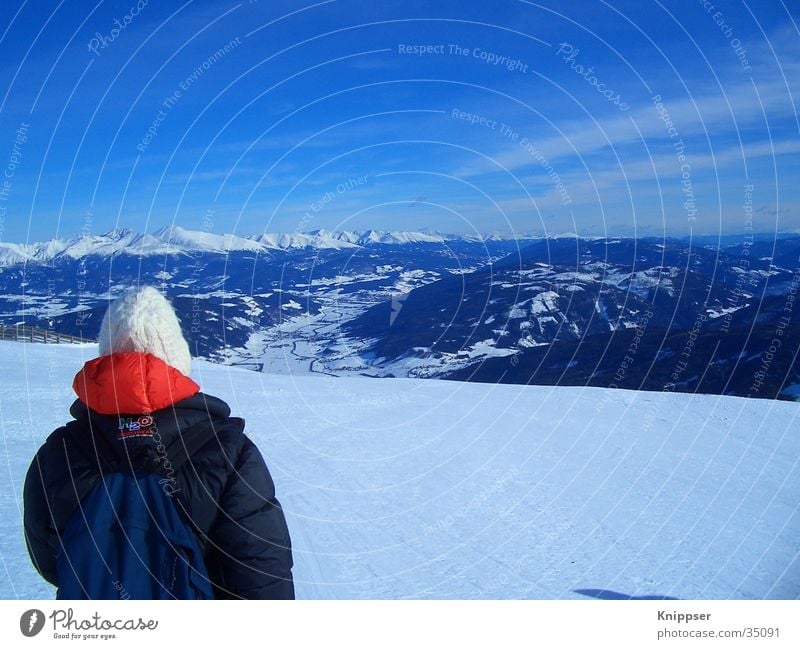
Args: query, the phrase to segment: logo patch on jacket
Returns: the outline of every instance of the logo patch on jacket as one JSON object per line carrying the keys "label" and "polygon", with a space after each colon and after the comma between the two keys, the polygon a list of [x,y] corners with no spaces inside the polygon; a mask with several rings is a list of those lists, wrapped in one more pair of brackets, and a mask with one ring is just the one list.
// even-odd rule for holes
{"label": "logo patch on jacket", "polygon": [[117,439],[122,440],[133,437],[141,437],[145,436],[152,437],[154,433],[153,429],[154,423],[152,416],[143,415],[137,418],[119,418],[119,431]]}

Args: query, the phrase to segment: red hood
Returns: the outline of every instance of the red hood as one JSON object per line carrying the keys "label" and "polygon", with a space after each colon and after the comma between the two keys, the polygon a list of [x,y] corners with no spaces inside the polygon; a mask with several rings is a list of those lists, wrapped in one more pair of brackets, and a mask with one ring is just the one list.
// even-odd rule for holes
{"label": "red hood", "polygon": [[80,400],[95,412],[108,415],[119,414],[148,414],[194,395],[200,390],[199,385],[189,378],[157,357],[147,353],[131,352],[118,352],[88,361],[76,375],[72,386]]}

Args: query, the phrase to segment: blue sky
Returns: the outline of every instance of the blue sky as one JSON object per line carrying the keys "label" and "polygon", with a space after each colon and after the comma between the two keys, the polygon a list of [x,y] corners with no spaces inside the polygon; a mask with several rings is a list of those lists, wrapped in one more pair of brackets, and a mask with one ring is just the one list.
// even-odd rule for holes
{"label": "blue sky", "polygon": [[4,241],[34,241],[126,227],[148,233],[166,225],[244,235],[324,229],[367,229],[634,235],[743,234],[800,229],[800,46],[798,6],[782,2],[673,1],[589,2],[373,2],[343,0],[291,2],[121,0],[96,3],[5,0],[0,26],[0,174],[0,237]]}

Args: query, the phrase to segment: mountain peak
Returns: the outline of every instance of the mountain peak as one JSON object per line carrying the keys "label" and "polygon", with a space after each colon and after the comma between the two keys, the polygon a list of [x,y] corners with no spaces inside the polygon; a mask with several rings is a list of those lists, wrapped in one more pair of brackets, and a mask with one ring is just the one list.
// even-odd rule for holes
{"label": "mountain peak", "polygon": [[104,238],[117,240],[124,238],[134,233],[130,228],[124,227],[116,227],[100,236]]}
{"label": "mountain peak", "polygon": [[[311,249],[341,249],[380,245],[409,245],[459,240],[473,242],[480,239],[473,235],[448,235],[427,227],[416,231],[384,231],[373,229],[355,231],[318,229],[308,232],[279,233],[265,232],[259,235],[246,236],[187,229],[179,225],[171,224],[160,228],[149,234],[140,234],[127,227],[116,227],[101,235],[84,233],[67,240],[57,239],[31,244],[0,243],[0,266],[8,266],[31,261],[48,262],[60,256],[79,258],[95,255],[104,256],[124,254],[139,255],[177,255],[199,252],[215,254],[227,254],[234,251],[266,252],[270,250]],[[531,238],[535,237],[516,237],[496,233],[490,236],[494,239]]]}

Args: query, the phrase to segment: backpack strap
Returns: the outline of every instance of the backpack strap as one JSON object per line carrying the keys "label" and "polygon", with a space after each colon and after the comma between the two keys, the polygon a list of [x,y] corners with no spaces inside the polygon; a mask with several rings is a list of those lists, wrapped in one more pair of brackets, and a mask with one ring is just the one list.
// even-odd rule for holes
{"label": "backpack strap", "polygon": [[91,465],[97,468],[101,474],[119,470],[122,459],[118,451],[110,441],[101,433],[96,432],[90,418],[86,418],[83,422],[74,420],[67,423],[66,426],[71,438],[82,452],[85,458],[90,461]]}

